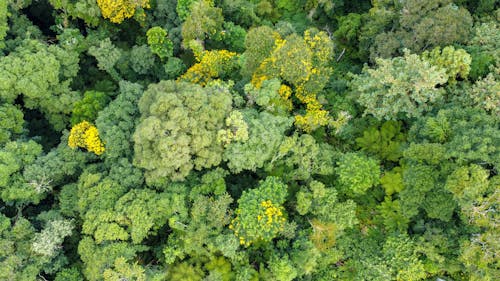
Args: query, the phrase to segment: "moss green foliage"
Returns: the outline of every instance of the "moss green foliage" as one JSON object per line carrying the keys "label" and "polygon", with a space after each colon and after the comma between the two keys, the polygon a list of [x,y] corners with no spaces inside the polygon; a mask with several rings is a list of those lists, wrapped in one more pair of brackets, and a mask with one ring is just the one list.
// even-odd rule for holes
{"label": "moss green foliage", "polygon": [[452,84],[456,83],[456,78],[466,79],[470,71],[471,57],[465,50],[461,49],[455,50],[455,47],[449,46],[442,49],[442,50],[438,47],[437,47],[431,51],[426,51],[422,53],[422,59],[429,61],[433,65],[442,68],[446,69],[446,73],[448,77],[448,83]]}
{"label": "moss green foliage", "polygon": [[500,147],[500,44],[498,0],[356,0],[181,0],[135,1],[55,0],[0,0],[0,280],[111,281],[255,281],[260,280],[295,281],[367,280],[376,281],[500,281],[499,257]]}
{"label": "moss green foliage", "polygon": [[105,108],[109,101],[109,97],[106,93],[93,91],[84,92],[83,99],[75,103],[74,105],[71,119],[71,123],[73,126],[83,121],[94,122],[98,112]]}
{"label": "moss green foliage", "polygon": [[280,180],[274,177],[268,177],[259,184],[257,188],[244,192],[238,201],[238,207],[235,212],[236,216],[232,221],[230,227],[234,232],[235,235],[239,238],[240,244],[247,246],[260,241],[269,242],[281,232],[284,231],[284,227],[286,222],[286,215],[282,206],[286,198],[287,192],[287,186],[283,184]]}
{"label": "moss green foliage", "polygon": [[420,59],[417,55],[406,52],[404,57],[398,57],[391,59],[377,59],[377,67],[374,69],[364,66],[363,73],[354,77],[351,86],[354,94],[357,95],[359,103],[365,107],[365,114],[370,114],[379,119],[392,119],[418,117],[423,113],[430,110],[430,105],[439,100],[443,94],[442,89],[435,88],[437,85],[445,83],[448,78],[445,70],[434,66],[424,60]]}
{"label": "moss green foliage", "polygon": [[380,172],[377,161],[376,160],[357,153],[349,153],[342,156],[337,164],[338,164],[337,173],[339,177],[339,182],[347,191],[347,193],[362,194],[366,192],[371,187],[378,184]]}
{"label": "moss green foliage", "polygon": [[192,169],[199,170],[217,165],[221,162],[223,150],[217,139],[217,135],[231,109],[232,98],[227,88],[221,84],[203,88],[197,85],[184,82],[163,81],[149,87],[139,102],[139,108],[141,112],[141,121],[138,125],[134,134],[134,144],[135,155],[134,160],[137,166],[146,169],[146,180],[151,184],[174,180],[183,180]]}
{"label": "moss green foliage", "polygon": [[168,34],[167,31],[160,27],[156,26],[149,29],[146,34],[148,44],[152,52],[157,55],[162,59],[172,56],[173,48],[173,43],[167,37]]}

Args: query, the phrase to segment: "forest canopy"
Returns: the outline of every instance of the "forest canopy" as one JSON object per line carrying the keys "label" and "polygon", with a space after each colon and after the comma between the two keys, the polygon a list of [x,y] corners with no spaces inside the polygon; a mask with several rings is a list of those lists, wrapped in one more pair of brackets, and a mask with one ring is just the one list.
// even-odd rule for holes
{"label": "forest canopy", "polygon": [[495,0],[137,0],[0,0],[0,280],[27,281],[168,281],[293,281],[365,280],[370,281],[500,281],[500,2]]}

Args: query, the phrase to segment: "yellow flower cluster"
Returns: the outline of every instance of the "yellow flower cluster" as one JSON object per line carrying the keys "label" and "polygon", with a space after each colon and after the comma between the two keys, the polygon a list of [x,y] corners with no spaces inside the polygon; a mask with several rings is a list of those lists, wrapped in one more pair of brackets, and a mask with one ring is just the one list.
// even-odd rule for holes
{"label": "yellow flower cluster", "polygon": [[71,129],[68,141],[68,145],[72,148],[78,148],[76,147],[86,148],[88,151],[93,152],[97,155],[101,155],[105,150],[104,146],[99,137],[98,129],[93,125],[86,121],[82,121]]}
{"label": "yellow flower cluster", "polygon": [[[312,60],[303,60],[299,63],[303,66],[304,74],[299,80],[294,82],[295,91],[295,95],[300,102],[306,105],[306,115],[296,115],[295,120],[295,125],[308,133],[322,126],[326,126],[332,121],[327,110],[321,109],[322,105],[317,99],[316,94],[321,89],[317,89],[317,81],[331,69],[326,66],[333,53],[333,49],[331,41],[325,33],[308,30],[304,34],[304,40],[308,47],[305,51],[312,53]],[[271,56],[263,60],[253,75],[251,82],[254,87],[259,89],[264,81],[274,78],[282,78],[284,69],[280,69],[277,65],[277,59],[274,55],[287,44],[286,39],[276,38],[275,45]],[[279,90],[279,94],[287,104],[291,110],[294,106],[289,98],[292,93],[292,89],[286,85],[282,85]]]}
{"label": "yellow flower cluster", "polygon": [[289,111],[293,109],[293,105],[291,100],[290,99],[292,93],[292,89],[288,86],[283,84],[284,85],[281,85],[278,91],[278,93],[284,102],[284,103]]}
{"label": "yellow flower cluster", "polygon": [[284,229],[283,228],[283,225],[286,221],[283,215],[282,211],[282,207],[278,207],[273,204],[270,200],[266,200],[261,203],[261,205],[264,209],[264,215],[258,215],[257,217],[259,222],[263,221],[264,219],[265,227],[266,229],[270,229],[272,227],[273,221],[278,224],[280,225],[280,230]]}
{"label": "yellow flower cluster", "polygon": [[226,118],[226,125],[229,129],[222,129],[218,131],[217,140],[225,146],[229,144],[234,141],[244,142],[248,140],[248,124],[244,121],[242,112],[236,111],[232,111],[230,116]]}
{"label": "yellow flower cluster", "polygon": [[181,76],[178,80],[186,81],[198,84],[204,86],[213,79],[218,78],[230,72],[232,69],[236,67],[237,61],[237,54],[226,50],[214,50],[210,51],[203,51],[198,63],[189,68],[186,73]]}
{"label": "yellow flower cluster", "polygon": [[121,23],[124,19],[131,18],[135,13],[137,8],[150,8],[149,0],[97,0],[98,5],[104,18],[108,19],[114,23]]}
{"label": "yellow flower cluster", "polygon": [[283,207],[274,205],[269,199],[260,203],[260,207],[255,217],[251,218],[252,222],[241,223],[241,210],[236,210],[237,217],[233,219],[229,227],[229,229],[233,230],[235,234],[239,239],[241,245],[248,247],[254,242],[260,240],[272,240],[279,231],[283,231],[286,220],[283,214]]}

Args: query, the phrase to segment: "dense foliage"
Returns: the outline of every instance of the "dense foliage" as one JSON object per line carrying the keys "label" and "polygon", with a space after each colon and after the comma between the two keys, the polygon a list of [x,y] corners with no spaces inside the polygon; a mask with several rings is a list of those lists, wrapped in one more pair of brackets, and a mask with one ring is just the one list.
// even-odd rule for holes
{"label": "dense foliage", "polygon": [[211,281],[299,280],[500,281],[500,3],[494,0],[178,0],[0,0],[0,280],[111,281],[138,280]]}

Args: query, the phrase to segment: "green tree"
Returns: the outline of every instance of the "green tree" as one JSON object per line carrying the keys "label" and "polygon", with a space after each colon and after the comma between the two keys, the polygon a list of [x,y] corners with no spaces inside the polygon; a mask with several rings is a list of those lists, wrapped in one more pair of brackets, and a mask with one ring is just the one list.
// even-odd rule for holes
{"label": "green tree", "polygon": [[141,120],[137,127],[133,137],[135,143],[134,147],[135,153],[134,162],[137,166],[145,169],[147,184],[154,184],[172,180],[183,180],[193,168],[199,170],[218,165],[222,159],[223,148],[217,141],[217,133],[222,127],[223,121],[231,110],[232,97],[226,86],[218,85],[203,88],[197,85],[183,82],[162,81],[157,84],[150,85],[138,103],[141,114]]}
{"label": "green tree", "polygon": [[83,99],[79,101],[74,104],[73,110],[71,118],[71,123],[73,126],[83,121],[94,122],[97,117],[98,112],[106,107],[110,100],[109,96],[105,93],[96,91],[88,91],[84,93]]}
{"label": "green tree", "polygon": [[23,132],[24,124],[24,118],[23,120],[24,115],[22,111],[17,107],[13,105],[9,104],[2,104],[0,107],[0,144],[3,144],[9,141],[12,137],[20,134]]}
{"label": "green tree", "polygon": [[158,26],[156,26],[149,29],[146,34],[147,38],[147,42],[152,52],[157,55],[163,60],[164,59],[172,56],[173,52],[173,44],[167,36],[168,34],[166,30]]}
{"label": "green tree", "polygon": [[432,66],[427,62],[419,58],[417,55],[406,52],[404,57],[398,57],[391,59],[376,59],[377,67],[373,69],[365,67],[360,75],[355,75],[351,83],[351,89],[358,98],[357,101],[366,108],[364,114],[370,114],[380,120],[385,119],[399,119],[399,117],[419,117],[425,112],[430,110],[430,106],[441,98],[444,90],[435,88],[437,85],[444,84],[448,78],[444,70]]}
{"label": "green tree", "polygon": [[0,73],[3,73],[0,78],[0,99],[8,103],[12,104],[21,93],[24,101],[24,107],[31,109],[37,109],[42,112],[56,130],[61,130],[67,125],[73,105],[79,98],[79,94],[71,90],[69,86],[79,69],[78,62],[79,60],[77,52],[72,52],[55,45],[48,46],[36,40],[25,40],[12,52],[8,55],[0,58]]}
{"label": "green tree", "polygon": [[244,192],[238,201],[238,207],[235,212],[236,216],[232,221],[229,228],[233,230],[236,236],[238,237],[241,244],[247,247],[254,243],[261,242],[270,242],[273,238],[277,237],[280,232],[284,230],[284,226],[286,222],[285,212],[282,205],[285,201],[287,194],[287,186],[281,182],[277,177],[268,177],[260,183],[258,187]]}
{"label": "green tree", "polygon": [[358,153],[348,153],[339,158],[338,167],[336,171],[339,177],[339,184],[343,187],[346,194],[352,196],[363,194],[371,187],[378,185],[379,182],[380,170],[378,162],[374,159]]}

